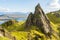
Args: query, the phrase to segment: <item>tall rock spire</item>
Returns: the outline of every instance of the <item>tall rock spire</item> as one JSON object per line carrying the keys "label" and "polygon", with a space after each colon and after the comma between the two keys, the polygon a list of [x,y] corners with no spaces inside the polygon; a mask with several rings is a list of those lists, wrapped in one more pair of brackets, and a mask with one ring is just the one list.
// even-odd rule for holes
{"label": "tall rock spire", "polygon": [[[52,32],[51,32],[52,29],[50,25],[50,22],[41,7],[40,4],[39,4],[35,7],[35,11],[33,15],[31,15],[31,18],[30,15],[28,17],[27,19],[29,22],[26,21],[26,25],[29,25],[30,28],[30,25],[29,24],[31,24],[38,27],[45,35],[50,36]],[[28,23],[30,23],[28,24]],[[30,21],[29,20],[30,20]]]}
{"label": "tall rock spire", "polygon": [[29,27],[30,26],[34,23],[32,23],[33,21],[33,16],[32,12],[31,12],[28,17],[26,21],[26,25],[28,29]]}
{"label": "tall rock spire", "polygon": [[35,8],[40,8],[40,5],[39,2]]}
{"label": "tall rock spire", "polygon": [[[39,26],[40,28],[41,29],[42,29],[45,34],[47,34],[51,33],[51,29],[52,31],[50,24],[50,22],[44,12],[39,4],[38,4],[35,9],[35,14],[34,12],[35,16],[36,20],[37,18],[36,22],[43,25],[41,26],[43,27]],[[37,16],[39,17],[36,17]],[[38,21],[37,22],[37,20],[38,20]],[[37,25],[38,27],[38,24]]]}

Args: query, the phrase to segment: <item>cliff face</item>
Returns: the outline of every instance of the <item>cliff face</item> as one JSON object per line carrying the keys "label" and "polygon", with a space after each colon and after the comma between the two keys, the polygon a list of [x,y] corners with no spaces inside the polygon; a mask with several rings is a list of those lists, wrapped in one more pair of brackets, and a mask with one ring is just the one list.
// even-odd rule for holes
{"label": "cliff face", "polygon": [[52,29],[50,25],[50,22],[47,17],[44,13],[41,7],[40,8],[40,4],[39,4],[35,7],[35,11],[34,14],[30,13],[26,21],[26,27],[28,28],[29,26],[29,29],[31,25],[36,26],[42,31],[45,35],[50,36],[52,32]]}
{"label": "cliff face", "polygon": [[34,14],[30,13],[26,21],[26,26],[28,27],[32,25],[33,25],[33,15]]}

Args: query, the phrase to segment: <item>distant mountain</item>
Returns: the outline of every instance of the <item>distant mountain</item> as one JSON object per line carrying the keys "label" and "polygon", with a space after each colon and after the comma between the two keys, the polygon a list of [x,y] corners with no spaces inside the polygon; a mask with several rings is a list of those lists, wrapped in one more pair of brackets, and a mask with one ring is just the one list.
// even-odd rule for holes
{"label": "distant mountain", "polygon": [[12,15],[28,15],[29,13],[17,12],[0,12],[0,16],[3,15],[9,15],[7,16]]}
{"label": "distant mountain", "polygon": [[6,20],[13,19],[17,19],[22,18],[26,19],[29,13],[25,13],[19,12],[0,12],[0,19],[3,20],[1,19],[5,20],[6,18]]}

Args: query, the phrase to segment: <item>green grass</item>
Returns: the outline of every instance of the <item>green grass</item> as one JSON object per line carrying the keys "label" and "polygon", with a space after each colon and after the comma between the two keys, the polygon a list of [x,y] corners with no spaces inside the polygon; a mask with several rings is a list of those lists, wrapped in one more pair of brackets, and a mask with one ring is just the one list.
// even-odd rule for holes
{"label": "green grass", "polygon": [[[16,37],[16,40],[28,40],[29,37],[28,36],[30,35],[32,39],[36,36],[35,34],[39,35],[40,36],[42,37],[37,39],[42,40],[49,40],[51,39],[49,38],[47,38],[44,34],[40,32],[35,30],[31,30],[30,33],[31,34],[28,34],[29,32],[22,31],[18,32],[14,31],[16,32],[11,32],[12,35]],[[56,37],[52,35],[51,37],[53,38],[50,40],[58,40],[57,39]],[[35,39],[34,38],[34,40],[35,40]]]}
{"label": "green grass", "polygon": [[[26,29],[24,27],[24,23],[26,22],[18,22],[18,23],[8,26],[9,27],[5,28],[11,32],[11,35],[16,37],[16,40],[27,40],[28,38],[28,34],[29,32],[23,30]],[[47,40],[45,39],[50,40],[50,39],[51,38],[47,38],[41,31],[36,31],[37,26],[36,28],[36,26],[33,26],[30,28],[30,34],[33,39],[36,35],[33,34],[37,34],[43,38],[39,38],[39,40]],[[51,23],[52,29],[57,32],[60,32],[57,30],[58,26],[58,25],[53,23],[52,21]],[[57,40],[57,38],[56,37],[52,35],[51,37],[53,38],[51,40]],[[28,28],[28,30],[29,30],[29,29]],[[18,31],[17,32],[17,30],[18,30]],[[4,39],[4,38],[3,37],[3,39]]]}
{"label": "green grass", "polygon": [[[16,37],[16,40],[28,40],[29,37],[28,36],[30,35],[32,39],[36,36],[35,34],[39,35],[40,36],[42,37],[38,39],[41,40],[49,40],[51,39],[46,37],[41,31],[35,29],[39,28],[35,26],[31,26],[30,28],[30,31],[27,32],[27,30],[26,32],[24,27],[25,23],[24,25],[25,21],[20,21],[22,22],[18,22],[12,25],[7,26],[5,29],[7,29],[10,33],[11,31],[11,35]],[[57,17],[53,14],[50,13],[46,15],[48,16],[48,17],[51,22],[50,21],[51,25],[52,28],[55,32],[60,33],[60,30],[59,32],[58,28],[60,24],[60,18]],[[10,40],[8,38],[4,37],[0,37],[0,40]],[[53,38],[51,40],[56,40],[58,39],[56,37],[52,35],[51,37]],[[30,33],[29,35],[27,34]],[[4,25],[3,24],[3,26],[4,26]],[[29,30],[29,29],[28,28],[28,30]],[[53,34],[54,34],[54,33],[53,32]]]}
{"label": "green grass", "polygon": [[5,37],[0,37],[0,40],[11,40],[9,38]]}
{"label": "green grass", "polygon": [[16,38],[16,40],[27,40],[27,34],[28,36],[27,32],[11,32],[12,36],[15,36]]}
{"label": "green grass", "polygon": [[58,32],[58,25],[51,22],[50,21],[52,29],[57,32]]}
{"label": "green grass", "polygon": [[56,24],[60,24],[60,17],[56,17],[54,14],[50,13],[47,14],[47,15],[50,21]]}
{"label": "green grass", "polygon": [[[23,32],[12,32],[12,35],[16,37],[16,40],[28,40],[29,33],[28,35],[29,32],[25,32],[21,31]],[[30,35],[32,38],[33,40],[33,36],[34,37],[36,36],[32,34],[34,34],[34,31],[32,31],[31,30]],[[36,31],[35,33],[39,34],[40,33]],[[42,34],[39,35],[42,36]]]}
{"label": "green grass", "polygon": [[[60,12],[60,11],[53,12],[47,14],[47,15],[49,19],[51,22],[51,26],[54,31],[58,33],[58,36],[60,34],[60,30],[57,29],[60,28],[60,17],[58,17],[55,15],[56,13],[57,12],[58,15]],[[60,38],[59,36],[58,38]],[[56,35],[56,37],[57,37],[57,36]]]}
{"label": "green grass", "polygon": [[7,26],[6,27],[4,23],[3,25],[1,26],[9,31],[13,31],[20,30],[24,30],[24,21],[19,21],[21,22],[18,22],[14,24]]}

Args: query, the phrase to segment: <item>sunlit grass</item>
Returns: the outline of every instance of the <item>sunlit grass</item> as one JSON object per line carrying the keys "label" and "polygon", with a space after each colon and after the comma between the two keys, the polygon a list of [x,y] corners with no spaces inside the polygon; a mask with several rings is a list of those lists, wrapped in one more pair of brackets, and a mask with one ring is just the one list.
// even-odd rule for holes
{"label": "sunlit grass", "polygon": [[27,40],[27,36],[28,34],[27,33],[29,32],[13,32],[11,33],[13,37],[14,35],[16,38],[16,40]]}
{"label": "sunlit grass", "polygon": [[0,40],[11,40],[9,38],[5,37],[0,37]]}
{"label": "sunlit grass", "polygon": [[[45,37],[47,36],[40,31],[34,30],[38,27],[34,26],[30,27],[30,31],[28,32],[23,30],[25,29],[24,26],[25,21],[21,21],[21,22],[16,23],[5,28],[12,33],[11,34],[11,35],[16,37],[16,40],[27,40],[28,38],[28,34],[29,32],[31,36],[33,39],[36,35],[34,34],[37,34],[43,38],[39,38],[39,40],[57,40],[57,38],[52,35],[52,37],[51,35],[52,39]],[[51,24],[51,26],[54,31],[59,32],[57,29],[60,24],[56,24],[52,22],[50,22]],[[3,36],[3,38],[4,39],[0,38],[1,40],[8,40],[8,38],[4,38]],[[28,30],[29,30],[29,29],[28,28]],[[22,30],[24,31],[21,31]]]}

